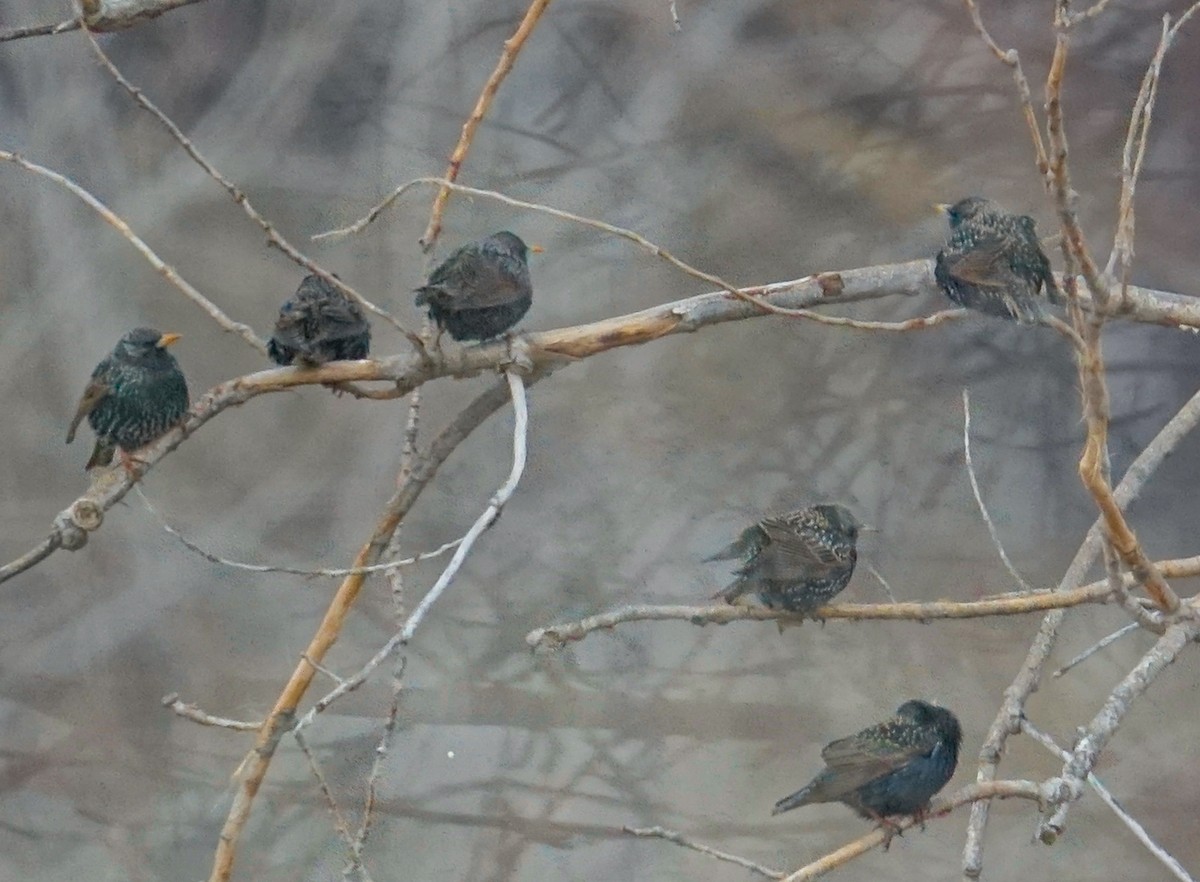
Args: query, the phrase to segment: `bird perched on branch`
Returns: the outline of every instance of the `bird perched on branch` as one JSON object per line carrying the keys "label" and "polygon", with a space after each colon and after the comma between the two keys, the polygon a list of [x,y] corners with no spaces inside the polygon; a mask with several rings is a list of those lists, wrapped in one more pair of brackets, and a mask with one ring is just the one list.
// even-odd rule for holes
{"label": "bird perched on branch", "polygon": [[361,306],[319,275],[308,275],[303,279],[294,296],[281,306],[273,335],[268,342],[268,353],[273,362],[285,366],[298,362],[302,365],[312,367],[336,360],[361,359],[368,355],[370,344],[370,327]]}
{"label": "bird perched on branch", "polygon": [[848,509],[840,505],[821,504],[782,515],[767,517],[745,530],[736,541],[705,561],[733,559],[741,561],[736,580],[717,596],[731,603],[747,592],[756,591],[762,603],[768,607],[805,614],[826,603],[845,588],[853,573],[857,559],[856,544],[859,531],[865,528]]}
{"label": "bird perched on branch", "polygon": [[1049,261],[1038,240],[1034,221],[1030,216],[1009,214],[993,201],[973,195],[952,205],[938,205],[950,221],[951,237],[935,259],[935,278],[946,295],[957,305],[1028,324],[1038,324],[1044,316],[1044,299],[1061,304],[1062,296],[1053,275]]}
{"label": "bird perched on branch", "polygon": [[529,247],[514,233],[503,231],[459,248],[431,273],[427,284],[417,289],[416,306],[427,306],[429,315],[438,325],[440,331],[448,331],[456,341],[485,340],[498,336],[511,328],[525,315],[532,303],[532,288],[528,263]]}
{"label": "bird perched on branch", "polygon": [[894,828],[887,820],[891,816],[911,815],[923,823],[930,799],[950,780],[955,770],[962,737],[959,721],[949,710],[920,700],[908,700],[899,707],[894,717],[827,745],[821,752],[826,767],[804,788],[777,802],[771,813],[775,815],[805,805],[838,801],[887,827],[890,833]]}
{"label": "bird perched on branch", "polygon": [[124,455],[143,447],[158,438],[181,421],[189,405],[189,395],[185,378],[176,360],[166,349],[181,336],[148,328],[136,328],[123,336],[110,354],[97,365],[81,398],[68,430],[66,441],[71,443],[80,422],[86,417],[96,436],[95,447],[84,469],[111,464],[115,447],[119,447]]}

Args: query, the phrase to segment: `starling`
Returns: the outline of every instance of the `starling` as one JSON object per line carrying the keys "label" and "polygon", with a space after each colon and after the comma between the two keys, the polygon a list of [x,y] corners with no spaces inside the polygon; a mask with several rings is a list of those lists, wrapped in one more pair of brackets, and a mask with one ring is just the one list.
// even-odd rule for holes
{"label": "starling", "polygon": [[417,289],[416,306],[427,305],[430,317],[456,341],[486,340],[500,335],[515,325],[531,307],[532,287],[527,259],[529,249],[521,239],[511,232],[503,231],[459,248],[432,272],[426,285]]}
{"label": "starling", "polygon": [[97,365],[81,398],[65,439],[71,444],[80,421],[86,416],[96,435],[96,444],[84,469],[111,464],[115,446],[128,454],[155,440],[181,421],[189,405],[187,383],[175,358],[165,349],[181,336],[148,328],[136,328],[122,337],[112,352]]}
{"label": "starling", "polygon": [[268,355],[277,364],[287,366],[295,361],[312,368],[330,361],[365,358],[369,352],[370,328],[359,304],[346,296],[326,280],[316,275],[308,275],[301,283],[294,296],[282,305],[273,335],[268,343]]}
{"label": "starling", "polygon": [[863,816],[885,824],[888,816],[911,815],[923,820],[929,801],[951,778],[956,767],[962,735],[958,720],[949,710],[918,700],[909,700],[899,707],[895,717],[827,745],[821,752],[827,766],[804,788],[776,803],[772,811],[774,815],[808,804],[840,801]]}
{"label": "starling", "polygon": [[849,510],[840,505],[821,504],[779,516],[768,517],[746,529],[736,541],[705,561],[736,559],[741,561],[736,580],[718,596],[731,603],[744,593],[755,590],[766,607],[804,614],[826,603],[846,587],[855,568],[857,535],[864,527]]}
{"label": "starling", "polygon": [[1040,245],[1033,220],[1030,216],[1009,214],[992,201],[974,195],[949,206],[938,206],[947,214],[952,235],[935,260],[935,277],[940,287],[955,304],[988,314],[1031,324],[1039,324],[1044,314],[1040,294],[1044,286],[1046,298],[1055,303],[1063,302],[1048,260]]}

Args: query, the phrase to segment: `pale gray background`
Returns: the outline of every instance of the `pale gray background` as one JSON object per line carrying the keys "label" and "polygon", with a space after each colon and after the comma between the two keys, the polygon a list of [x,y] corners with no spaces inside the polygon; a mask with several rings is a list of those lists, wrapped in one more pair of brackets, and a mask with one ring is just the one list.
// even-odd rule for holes
{"label": "pale gray background", "polygon": [[[866,335],[780,319],[755,320],[605,355],[567,369],[531,393],[530,469],[502,520],[482,541],[412,647],[397,742],[387,767],[367,858],[376,880],[746,879],[747,873],[663,843],[624,837],[621,824],[663,824],[772,865],[794,868],[868,829],[839,805],[769,818],[770,805],[817,771],[821,746],[922,695],[956,709],[966,731],[960,786],[1038,620],[810,625],[779,637],[770,623],[699,629],[683,623],[634,624],[548,657],[529,655],[522,638],[530,628],[628,601],[696,601],[725,584],[726,570],[697,563],[761,512],[824,498],[844,499],[883,530],[862,548],[904,599],[967,598],[1013,588],[976,514],[962,463],[960,388],[974,390],[977,469],[1010,553],[1033,582],[1054,582],[1095,514],[1073,470],[1082,433],[1070,359],[1055,335],[978,319],[915,335]],[[482,126],[462,179],[636,228],[699,266],[744,284],[933,254],[945,233],[928,204],[982,191],[1053,226],[1007,71],[981,47],[956,1],[680,2],[684,31],[672,33],[666,0],[553,4]],[[0,589],[0,879],[187,880],[205,877],[231,794],[229,776],[251,737],[195,727],[158,706],[169,691],[225,716],[261,717],[307,642],[334,583],[227,571],[187,553],[131,498],[79,554],[62,553]],[[523,6],[520,2],[209,2],[102,41],[117,62],[294,241],[412,325],[429,193],[414,195],[357,239],[308,247],[307,235],[352,220],[401,180],[438,173]],[[141,323],[184,333],[176,352],[196,392],[265,362],[189,304],[89,210],[60,189],[9,165],[0,170],[4,398],[1,556],[20,554],[83,487],[88,440],[65,448],[62,435],[88,372],[124,330]],[[0,45],[0,145],[67,173],[103,198],[206,295],[262,332],[302,275],[107,77],[77,34]],[[173,521],[216,552],[257,562],[343,567],[369,531],[395,477],[404,404],[358,402],[313,388],[259,399],[212,422],[148,477],[146,490]],[[547,248],[533,263],[537,300],[523,327],[539,330],[630,311],[703,289],[625,242],[492,204],[453,199],[440,250],[505,227]],[[1112,227],[1123,126],[1168,3],[1120,3],[1077,32],[1066,92],[1082,218],[1099,247]],[[1166,672],[1111,745],[1098,772],[1159,840],[1196,870],[1196,653]],[[1167,62],[1138,213],[1137,282],[1193,294],[1200,265],[1195,255],[1200,28],[1189,28]],[[262,881],[339,879],[343,851],[294,743],[284,742],[242,842],[236,878]],[[985,863],[988,880],[1164,878],[1164,872],[1092,796],[1055,849],[1031,844],[1032,806],[997,805]],[[1195,338],[1174,330],[1115,325],[1108,334],[1115,467],[1120,471],[1200,382]],[[504,412],[461,447],[410,518],[405,546],[423,550],[462,533],[509,469],[511,414]],[[311,733],[339,795],[356,804],[389,696],[384,675],[329,713]],[[1132,520],[1154,556],[1194,554],[1196,437],[1156,477]],[[1139,633],[1033,698],[1031,715],[1065,742],[1150,643]],[[838,879],[956,878],[965,812],[846,867]],[[1050,2],[986,3],[999,42],[1020,47],[1038,95],[1048,56]],[[393,629],[384,583],[371,581],[329,663],[355,670]],[[1125,620],[1117,610],[1072,613],[1057,664]],[[430,385],[423,420],[436,427],[487,380]],[[61,19],[63,3],[8,0],[0,10],[3,27]],[[1049,776],[1058,764],[1018,739],[1003,774]],[[866,303],[854,314],[894,319],[945,306],[933,296],[920,303]],[[405,341],[377,321],[375,351],[404,352]],[[863,568],[844,598],[883,598]],[[427,564],[410,581],[422,592],[438,571]]]}

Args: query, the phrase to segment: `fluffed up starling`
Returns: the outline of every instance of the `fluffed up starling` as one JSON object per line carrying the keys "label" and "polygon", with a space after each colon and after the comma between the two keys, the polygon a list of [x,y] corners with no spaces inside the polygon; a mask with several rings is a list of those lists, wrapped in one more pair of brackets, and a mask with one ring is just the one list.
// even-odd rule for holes
{"label": "fluffed up starling", "polygon": [[947,214],[952,236],[936,258],[935,277],[940,287],[955,304],[988,314],[1031,324],[1039,324],[1045,313],[1041,291],[1051,303],[1062,303],[1062,296],[1053,275],[1048,258],[1040,245],[1033,220],[1030,216],[1009,214],[993,201],[973,195],[949,206],[937,206]]}
{"label": "fluffed up starling", "polygon": [[416,306],[426,305],[431,318],[456,341],[485,340],[498,336],[511,328],[525,315],[532,303],[532,287],[527,259],[529,248],[516,234],[503,231],[459,248],[431,273],[427,284],[417,289]]}
{"label": "fluffed up starling", "polygon": [[369,354],[370,327],[361,307],[320,276],[309,275],[303,279],[294,296],[281,306],[273,335],[268,342],[268,354],[273,361],[285,367],[296,362],[310,367],[336,360],[363,359]]}
{"label": "fluffed up starling", "polygon": [[805,805],[839,801],[866,817],[886,825],[889,816],[912,815],[923,821],[929,801],[951,778],[956,767],[962,736],[959,720],[948,710],[920,700],[909,700],[899,707],[894,717],[827,745],[821,752],[827,767],[804,788],[776,803],[772,811],[774,815]]}
{"label": "fluffed up starling", "polygon": [[760,600],[766,607],[805,614],[826,603],[845,588],[853,573],[857,559],[856,544],[858,533],[863,526],[848,509],[840,505],[820,504],[783,515],[768,517],[746,529],[736,541],[705,561],[736,559],[742,562],[735,581],[718,595],[730,603],[747,592],[757,591]]}
{"label": "fluffed up starling", "polygon": [[165,349],[181,336],[148,328],[136,328],[123,336],[110,354],[97,365],[81,398],[66,437],[67,443],[71,443],[79,424],[85,416],[96,435],[96,444],[84,469],[111,464],[115,447],[128,454],[152,442],[181,421],[190,404],[186,381],[175,358]]}

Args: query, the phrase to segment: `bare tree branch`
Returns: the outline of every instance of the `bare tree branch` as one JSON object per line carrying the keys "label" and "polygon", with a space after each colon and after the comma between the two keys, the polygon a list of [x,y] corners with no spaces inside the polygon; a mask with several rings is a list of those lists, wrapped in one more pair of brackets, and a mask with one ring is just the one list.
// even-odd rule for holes
{"label": "bare tree branch", "polygon": [[[394,389],[393,397],[404,395],[433,378],[466,376],[501,368],[512,361],[511,346],[504,340],[432,352],[329,363],[318,368],[287,367],[258,372],[221,383],[197,400],[181,426],[139,451],[136,468],[102,472],[83,496],[61,513],[49,535],[35,549],[0,568],[0,583],[32,567],[62,546],[74,551],[86,544],[87,534],[100,527],[104,513],[123,498],[133,484],[204,424],[228,408],[241,405],[258,396],[306,385],[324,385],[358,381],[387,381]],[[535,368],[542,370],[625,346],[636,345],[722,323],[763,316],[756,304],[716,291],[593,323],[528,334],[519,338]],[[931,261],[921,261],[848,270],[742,289],[746,293],[789,309],[825,302],[850,302],[895,295],[917,296],[935,291]],[[1131,296],[1141,291],[1148,305],[1138,313],[1143,320],[1172,324],[1200,324],[1200,300],[1131,287]]]}
{"label": "bare tree branch", "polygon": [[1084,781],[1094,769],[1103,750],[1131,709],[1133,703],[1200,633],[1200,615],[1191,603],[1185,608],[1191,617],[1171,625],[1152,649],[1112,692],[1101,709],[1083,731],[1063,768],[1062,777],[1067,787],[1048,802],[1037,836],[1048,844],[1053,843],[1065,828],[1066,815],[1070,804],[1081,796]]}
{"label": "bare tree branch", "polygon": [[970,442],[970,401],[968,389],[964,388],[962,394],[964,415],[963,438],[965,464],[975,501],[1003,564],[1023,591],[1030,592],[1035,590],[1024,578],[1012,562],[1003,546],[997,529],[984,503],[972,462]]}
{"label": "bare tree branch", "polygon": [[[1111,586],[1106,580],[1070,590],[1010,594],[973,601],[940,601],[879,604],[832,604],[819,607],[808,616],[755,605],[720,604],[699,606],[638,604],[622,606],[572,622],[535,629],[526,634],[526,643],[532,648],[548,647],[557,648],[569,642],[581,640],[595,631],[610,630],[621,624],[638,621],[683,621],[699,626],[710,624],[722,625],[736,621],[777,621],[781,623],[799,624],[807,620],[902,620],[924,622],[940,619],[959,619],[1026,614],[1068,608],[1085,604],[1106,603],[1111,601]],[[1194,557],[1164,564],[1191,564],[1190,575],[1200,574],[1200,562]]]}
{"label": "bare tree branch", "polygon": [[[1046,802],[1057,792],[1056,779],[1041,784],[1025,780],[990,781],[970,785],[947,797],[938,797],[933,800],[927,818],[943,817],[961,805],[994,799],[1019,798],[1033,800],[1042,803]],[[883,844],[890,836],[890,832],[878,827],[873,831],[810,863],[786,876],[782,882],[806,882],[820,877]],[[901,831],[909,829],[919,823],[915,818],[894,819],[894,825]]]}
{"label": "bare tree branch", "polygon": [[[1004,700],[980,750],[977,781],[986,782],[994,779],[1008,736],[1019,729],[1026,699],[1039,687],[1042,669],[1056,642],[1063,617],[1061,609],[1047,614],[1018,673],[1004,694]],[[1200,422],[1200,391],[1180,409],[1130,465],[1114,492],[1114,496],[1120,506],[1127,506],[1137,498],[1145,484],[1161,464]],[[972,808],[962,860],[963,874],[968,879],[978,879],[982,871],[982,851],[988,816],[987,803],[979,803]],[[1098,520],[1091,528],[1063,577],[1058,590],[1071,590],[1080,584],[1099,553],[1103,542],[1102,522]]]}
{"label": "bare tree branch", "polygon": [[1084,661],[1122,637],[1139,629],[1139,623],[1133,622],[1108,635],[1070,660],[1067,664],[1054,672],[1051,676],[1055,678],[1059,678]]}
{"label": "bare tree branch", "polygon": [[[294,726],[296,709],[311,683],[316,671],[309,659],[320,663],[337,638],[365,580],[364,574],[348,576],[336,593],[301,660],[292,674],[259,732],[255,747],[243,762],[237,790],[217,843],[209,882],[227,882],[231,875],[238,842],[247,820],[255,797],[269,768],[281,737]],[[428,449],[418,457],[411,474],[386,505],[371,537],[357,554],[354,564],[358,568],[376,562],[386,549],[395,530],[444,462],[470,433],[510,399],[508,384],[502,381],[475,399],[438,435]],[[525,382],[530,385],[548,372],[531,375]]]}
{"label": "bare tree branch", "polygon": [[646,828],[639,828],[624,826],[623,831],[639,838],[659,838],[723,861],[735,864],[767,878],[779,880],[784,878],[787,873],[767,867],[750,860],[697,842],[676,831],[657,826]]}
{"label": "bare tree branch", "polygon": [[[460,138],[453,151],[444,177],[448,183],[456,180],[479,125],[487,113],[500,85],[511,70],[518,56],[549,4],[551,0],[532,0],[514,35],[506,41],[498,63],[486,82],[473,110],[463,126]],[[420,240],[423,249],[429,251],[436,242],[441,230],[441,218],[451,190],[449,186],[442,186],[434,199],[428,224]]]}
{"label": "bare tree branch", "polygon": [[131,97],[137,105],[152,115],[200,168],[223,188],[253,222],[266,234],[268,243],[300,266],[317,275],[389,323],[408,338],[420,352],[425,346],[418,336],[405,328],[393,315],[370,301],[339,278],[314,262],[291,244],[252,204],[246,194],[221,174],[217,168],[206,159],[171,119],[146,97],[142,91],[127,80],[103,50],[93,35],[85,30],[91,49],[102,65],[114,79]]}
{"label": "bare tree branch", "polygon": [[[143,23],[174,9],[200,2],[202,0],[81,0],[82,20],[89,30],[97,32],[109,32],[127,29]],[[52,35],[80,29],[81,18],[77,17],[59,23],[12,29],[0,33],[0,42],[37,36]]]}
{"label": "bare tree branch", "polygon": [[172,693],[162,698],[162,704],[176,714],[182,717],[203,725],[245,732],[257,731],[262,725],[262,721],[250,722],[218,717],[205,712],[195,705],[182,702],[177,693]]}
{"label": "bare tree branch", "polygon": [[[1153,840],[1143,826],[1124,809],[1108,789],[1090,771],[1087,776],[1087,782],[1106,804],[1156,858],[1181,882],[1196,882],[1179,862],[1164,848]],[[1035,739],[1063,761],[1070,761],[1071,756],[1056,744],[1048,734],[1042,732],[1027,719],[1021,719],[1021,731]]]}
{"label": "bare tree branch", "polygon": [[218,307],[182,278],[174,268],[167,264],[139,237],[134,233],[127,223],[97,198],[66,176],[25,159],[16,153],[0,150],[0,160],[8,161],[49,180],[69,191],[91,208],[106,222],[120,233],[144,258],[157,271],[196,305],[211,317],[223,330],[238,335],[262,354],[266,354],[266,343],[258,337],[249,325],[233,321]]}

